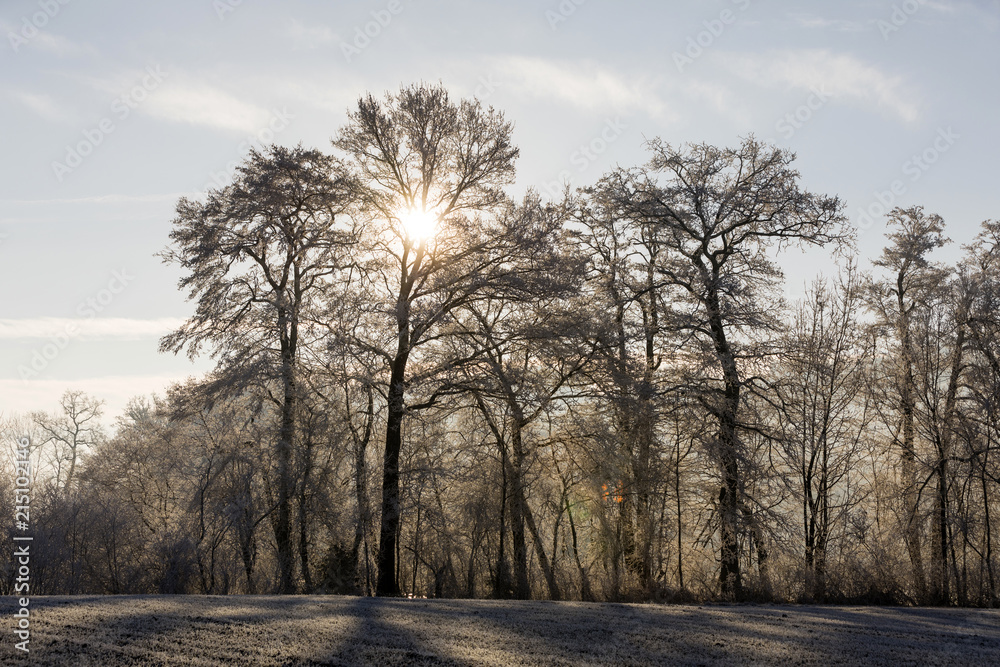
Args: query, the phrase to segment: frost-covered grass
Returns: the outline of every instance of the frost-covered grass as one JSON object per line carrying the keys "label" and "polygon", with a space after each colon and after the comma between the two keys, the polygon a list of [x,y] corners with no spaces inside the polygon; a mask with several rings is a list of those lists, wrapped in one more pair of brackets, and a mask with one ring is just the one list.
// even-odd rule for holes
{"label": "frost-covered grass", "polygon": [[0,598],[4,629],[0,665],[343,665],[366,664],[403,665],[649,665],[672,664],[711,665],[771,664],[794,665],[1000,665],[1000,611],[931,609],[792,606],[670,606],[617,604],[435,600],[393,600],[339,597],[192,596],[188,597],[140,596],[31,598],[31,654],[26,658],[14,650],[13,624],[14,598]]}

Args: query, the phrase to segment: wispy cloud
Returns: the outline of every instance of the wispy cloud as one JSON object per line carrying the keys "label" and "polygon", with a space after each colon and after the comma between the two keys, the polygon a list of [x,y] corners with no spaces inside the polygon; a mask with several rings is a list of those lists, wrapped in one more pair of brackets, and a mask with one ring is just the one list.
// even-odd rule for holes
{"label": "wispy cloud", "polygon": [[52,97],[48,95],[22,91],[10,91],[9,95],[42,118],[50,121],[62,123],[79,121],[77,116],[68,110],[66,105],[58,102]]}
{"label": "wispy cloud", "polygon": [[194,197],[200,194],[196,191],[185,192],[139,195],[109,194],[75,198],[31,199],[0,199],[0,205],[35,205],[92,204],[96,205],[142,203],[156,203],[168,201],[175,201],[181,197]]}
{"label": "wispy cloud", "polygon": [[0,319],[0,340],[25,339],[48,339],[59,335],[90,340],[131,340],[158,337],[182,325],[184,319],[174,318],[140,319],[118,318],[71,318],[42,317],[19,319]]}
{"label": "wispy cloud", "polygon": [[751,123],[751,114],[746,100],[724,84],[705,78],[686,77],[681,81],[677,83],[678,93],[688,100],[706,105],[719,115],[745,126]]}
{"label": "wispy cloud", "polygon": [[810,15],[793,15],[792,19],[797,27],[807,29],[816,29],[831,30],[843,32],[862,32],[873,29],[874,25],[874,19],[866,21],[855,21],[843,19],[832,19]]}
{"label": "wispy cloud", "polygon": [[322,25],[307,26],[293,19],[286,26],[285,34],[293,43],[296,49],[316,49],[339,41],[338,37],[329,27]]}
{"label": "wispy cloud", "polygon": [[30,45],[34,46],[50,54],[61,57],[79,57],[85,55],[94,55],[98,52],[92,45],[75,42],[63,36],[46,31],[40,30],[37,36],[31,40]]}
{"label": "wispy cloud", "polygon": [[[922,0],[921,4],[940,12],[950,14],[958,12],[961,6],[968,8],[974,8],[976,7],[975,3],[937,2],[933,0]],[[994,9],[1000,9],[1000,3],[993,2]]]}
{"label": "wispy cloud", "polygon": [[675,115],[664,100],[657,94],[658,82],[649,77],[631,75],[591,62],[560,61],[525,57],[506,57],[493,63],[493,68],[504,81],[504,86],[533,97],[555,99],[582,109],[593,110],[607,108],[623,112],[641,111],[660,119],[673,119]]}
{"label": "wispy cloud", "polygon": [[286,79],[282,81],[269,81],[265,83],[271,90],[283,97],[293,99],[297,109],[311,107],[340,114],[357,103],[359,91],[365,88],[363,82],[350,80],[346,75],[338,78],[338,85],[308,80],[296,80]]}
{"label": "wispy cloud", "polygon": [[141,111],[165,120],[213,127],[251,133],[266,125],[270,115],[266,109],[240,99],[216,87],[203,83],[174,81],[155,91],[141,107]]}
{"label": "wispy cloud", "polygon": [[851,55],[834,53],[823,49],[773,51],[761,54],[727,52],[714,54],[730,71],[753,83],[766,87],[779,87],[809,89],[822,87],[832,98],[851,99],[910,123],[920,118],[918,100],[907,88],[902,77],[889,75]]}
{"label": "wispy cloud", "polygon": [[[93,55],[99,53],[92,45],[76,42],[62,35],[57,34],[43,27],[29,38],[25,38],[24,48],[36,49],[58,57],[79,57],[85,55]],[[0,32],[5,38],[5,43],[10,34],[21,36],[23,27],[0,20]]]}

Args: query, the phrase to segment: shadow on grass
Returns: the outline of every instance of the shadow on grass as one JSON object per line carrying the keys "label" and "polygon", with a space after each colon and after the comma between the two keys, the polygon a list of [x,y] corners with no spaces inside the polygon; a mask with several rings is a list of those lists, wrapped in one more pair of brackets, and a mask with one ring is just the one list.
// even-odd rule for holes
{"label": "shadow on grass", "polygon": [[[214,664],[267,665],[418,665],[515,664],[533,665],[772,664],[1000,664],[1000,613],[979,610],[752,605],[665,606],[648,604],[509,602],[482,600],[412,600],[338,597],[202,596],[32,597],[32,650],[28,659],[14,654],[11,634],[0,651],[0,665],[145,665]],[[0,614],[10,619],[16,607],[15,598],[0,598]]]}
{"label": "shadow on grass", "polygon": [[460,665],[467,664],[453,659],[440,649],[435,650],[413,632],[391,618],[395,616],[393,607],[405,601],[358,597],[340,599],[341,604],[329,604],[323,612],[347,616],[355,620],[354,631],[351,635],[337,640],[324,651],[310,659],[288,662],[288,666],[339,665]]}

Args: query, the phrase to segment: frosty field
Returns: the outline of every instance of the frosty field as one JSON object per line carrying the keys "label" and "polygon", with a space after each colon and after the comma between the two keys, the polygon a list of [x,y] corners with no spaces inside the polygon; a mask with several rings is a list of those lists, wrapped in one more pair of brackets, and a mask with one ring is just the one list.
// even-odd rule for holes
{"label": "frosty field", "polygon": [[674,606],[580,603],[376,599],[342,597],[62,596],[32,598],[30,655],[16,654],[11,630],[14,598],[0,598],[5,630],[0,662],[5,665],[341,665],[364,664],[407,665],[734,665],[747,664],[822,665],[1000,665],[1000,610],[730,605]]}

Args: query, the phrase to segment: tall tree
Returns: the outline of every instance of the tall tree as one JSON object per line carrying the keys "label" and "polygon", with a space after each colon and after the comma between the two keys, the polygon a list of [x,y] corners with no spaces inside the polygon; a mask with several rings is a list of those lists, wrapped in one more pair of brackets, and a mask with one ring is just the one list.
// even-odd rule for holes
{"label": "tall tree", "polygon": [[[776,291],[782,273],[767,252],[769,246],[792,243],[824,244],[846,238],[841,202],[837,198],[810,193],[799,186],[799,174],[791,167],[796,155],[749,138],[737,148],[719,148],[705,144],[674,147],[656,139],[647,144],[653,156],[644,168],[629,170],[620,169],[603,178],[599,186],[625,216],[659,228],[660,254],[656,267],[658,280],[670,289],[675,300],[663,323],[690,340],[689,348],[698,348],[705,363],[692,362],[711,374],[707,382],[696,376],[690,380],[704,407],[716,420],[718,429],[712,453],[717,463],[720,481],[717,504],[721,541],[720,587],[725,595],[742,598],[740,522],[750,514],[744,491],[741,467],[741,396],[748,379],[743,366],[755,356],[753,337],[780,329],[773,304],[781,300]],[[759,558],[766,553],[758,544]]]}
{"label": "tall tree", "polygon": [[293,448],[296,436],[296,404],[300,396],[299,357],[305,318],[348,260],[344,251],[354,242],[354,209],[356,194],[355,183],[337,160],[317,150],[271,146],[262,151],[254,149],[238,169],[232,185],[209,191],[205,202],[180,199],[171,237],[174,245],[161,253],[165,262],[177,264],[187,272],[178,285],[197,301],[196,313],[179,329],[161,339],[161,351],[179,352],[186,347],[192,358],[208,343],[218,361],[216,386],[221,389],[259,388],[280,410],[279,432],[274,450],[277,472],[277,507],[273,525],[278,552],[278,592],[295,592],[291,504],[295,483],[292,477]]}
{"label": "tall tree", "polygon": [[874,264],[884,270],[884,276],[871,284],[871,306],[882,325],[891,332],[898,351],[893,355],[896,396],[898,400],[898,425],[894,438],[899,449],[904,509],[904,536],[912,570],[912,578],[917,600],[924,601],[927,595],[920,516],[920,481],[918,475],[917,440],[917,379],[919,355],[916,342],[917,318],[928,308],[933,295],[943,287],[949,272],[944,266],[931,260],[929,254],[949,242],[944,236],[944,222],[939,215],[925,214],[921,206],[907,209],[896,208],[889,213],[887,224],[891,230],[887,236],[889,243]]}
{"label": "tall tree", "polygon": [[611,465],[621,501],[618,505],[615,552],[614,569],[622,561],[630,573],[638,578],[640,589],[648,593],[653,587],[652,555],[653,521],[653,462],[656,457],[656,438],[660,379],[657,375],[666,356],[661,328],[664,288],[656,270],[661,250],[660,228],[643,219],[634,219],[621,209],[613,191],[589,188],[579,210],[579,219],[584,228],[579,235],[580,245],[590,258],[588,281],[592,297],[612,314],[598,333],[601,342],[600,367],[592,377],[611,406],[619,446],[618,461]]}
{"label": "tall tree", "polygon": [[439,337],[453,310],[487,290],[500,288],[505,261],[516,254],[519,233],[494,215],[506,200],[501,188],[512,182],[518,149],[511,144],[512,127],[500,113],[475,101],[452,102],[444,86],[421,84],[406,87],[380,101],[371,95],[362,98],[333,143],[355,163],[365,184],[365,206],[370,216],[369,238],[374,258],[368,266],[368,285],[395,333],[393,344],[387,348],[373,345],[388,363],[387,419],[384,451],[377,595],[398,595],[396,554],[400,519],[400,462],[408,364],[418,347]]}
{"label": "tall tree", "polygon": [[964,524],[978,529],[978,541],[973,534],[967,538],[980,560],[979,604],[996,606],[1000,601],[994,542],[997,491],[1000,486],[1000,466],[995,452],[1000,449],[1000,221],[989,220],[982,222],[981,231],[967,248],[959,279],[963,302],[967,306],[965,322],[969,343],[969,358],[965,379],[966,390],[962,413],[957,417],[965,445],[964,458],[968,465],[969,502],[977,505]]}
{"label": "tall tree", "polygon": [[967,332],[966,324],[970,295],[960,288],[960,280],[945,280],[925,302],[912,323],[914,330],[913,341],[917,350],[916,401],[919,418],[917,432],[929,445],[925,458],[928,470],[919,475],[921,486],[929,479],[933,484],[930,535],[930,563],[928,601],[935,604],[951,604],[956,590],[952,585],[953,578],[948,559],[953,549],[952,536],[954,472],[952,463],[960,390],[966,364]]}

